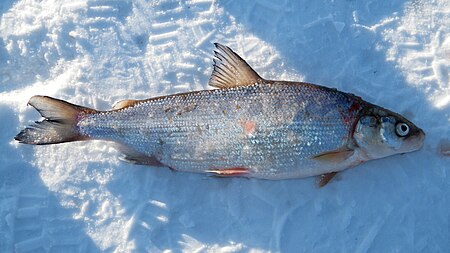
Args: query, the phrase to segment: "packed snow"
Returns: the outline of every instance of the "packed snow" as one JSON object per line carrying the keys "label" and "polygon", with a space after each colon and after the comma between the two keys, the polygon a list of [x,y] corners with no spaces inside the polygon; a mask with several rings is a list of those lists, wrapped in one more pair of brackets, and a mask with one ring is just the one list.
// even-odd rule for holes
{"label": "packed snow", "polygon": [[[450,252],[450,178],[447,173],[450,168],[450,2],[446,0],[392,1],[281,1],[259,0],[255,1],[171,0],[147,1],[63,0],[2,0],[0,8],[0,252],[331,252]],[[107,142],[93,141],[34,147],[17,143],[12,139],[23,127],[40,118],[38,113],[26,105],[29,98],[36,94],[52,96],[85,106],[108,111],[116,101],[129,98],[137,99],[210,88],[207,84],[212,68],[213,41],[233,47],[261,76],[270,79],[305,81],[324,85],[359,95],[366,100],[403,114],[423,129],[428,136],[421,151],[369,162],[338,174],[337,178],[323,188],[316,187],[314,178],[276,181],[235,178],[222,179],[124,163],[118,160],[119,153]]]}

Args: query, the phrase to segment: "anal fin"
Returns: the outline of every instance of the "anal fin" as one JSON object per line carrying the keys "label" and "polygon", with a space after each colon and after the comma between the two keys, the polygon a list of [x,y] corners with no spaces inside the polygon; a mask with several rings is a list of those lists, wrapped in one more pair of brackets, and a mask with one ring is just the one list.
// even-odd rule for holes
{"label": "anal fin", "polygon": [[167,167],[156,159],[155,157],[151,156],[142,155],[136,156],[125,155],[122,157],[120,157],[120,160],[131,163],[141,165],[153,166],[158,167]]}
{"label": "anal fin", "polygon": [[118,145],[118,149],[123,153],[123,156],[119,158],[120,160],[131,163],[135,164],[151,166],[160,167],[167,167],[167,166],[160,162],[156,157],[145,154],[135,150],[134,149],[124,145]]}

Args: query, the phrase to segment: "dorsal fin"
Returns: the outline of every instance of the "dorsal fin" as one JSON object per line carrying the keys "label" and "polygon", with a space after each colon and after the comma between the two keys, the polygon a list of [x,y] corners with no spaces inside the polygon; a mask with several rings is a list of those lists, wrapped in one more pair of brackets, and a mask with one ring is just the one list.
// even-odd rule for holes
{"label": "dorsal fin", "polygon": [[142,100],[122,100],[118,102],[117,102],[113,105],[113,109],[116,110],[122,109],[125,108],[136,105],[137,104],[143,102]]}
{"label": "dorsal fin", "polygon": [[234,52],[228,47],[218,43],[214,43],[218,51],[215,50],[213,70],[211,77],[209,81],[209,85],[214,87],[221,88],[227,88],[251,85],[263,80],[241,57]]}

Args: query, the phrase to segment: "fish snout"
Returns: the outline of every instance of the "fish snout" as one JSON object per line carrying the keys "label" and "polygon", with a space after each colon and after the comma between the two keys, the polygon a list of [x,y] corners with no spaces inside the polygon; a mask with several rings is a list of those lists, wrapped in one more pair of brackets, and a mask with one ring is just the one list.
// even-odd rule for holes
{"label": "fish snout", "polygon": [[417,129],[416,133],[407,138],[405,141],[408,146],[410,151],[413,151],[421,149],[424,143],[425,138],[426,134],[425,133],[422,129],[418,128]]}

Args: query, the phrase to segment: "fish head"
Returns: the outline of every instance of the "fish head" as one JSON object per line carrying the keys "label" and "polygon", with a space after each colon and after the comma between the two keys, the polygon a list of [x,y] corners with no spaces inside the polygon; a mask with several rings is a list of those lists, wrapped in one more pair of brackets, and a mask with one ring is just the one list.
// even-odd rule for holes
{"label": "fish head", "polygon": [[401,154],[418,150],[422,147],[425,137],[424,131],[402,116],[383,108],[373,105],[368,105],[369,109],[362,112],[359,118],[354,131],[353,137],[356,143],[369,159],[376,159],[397,154]]}

